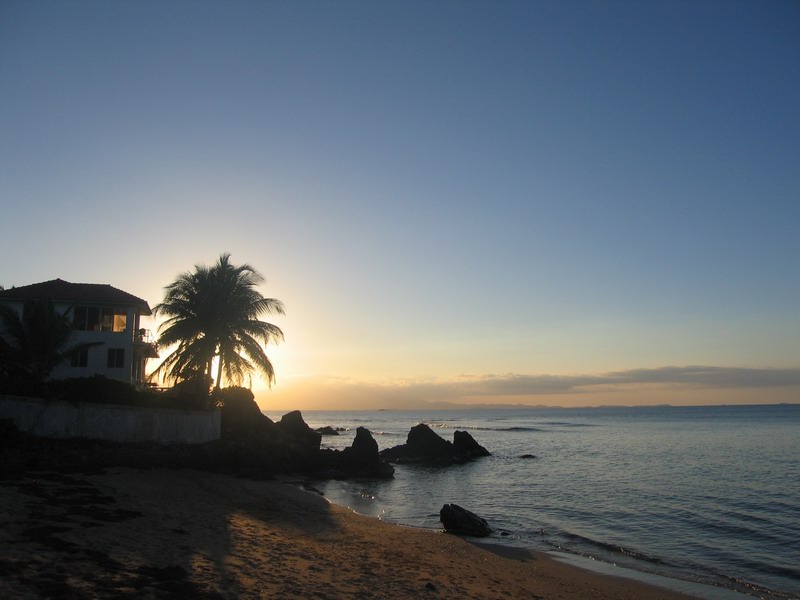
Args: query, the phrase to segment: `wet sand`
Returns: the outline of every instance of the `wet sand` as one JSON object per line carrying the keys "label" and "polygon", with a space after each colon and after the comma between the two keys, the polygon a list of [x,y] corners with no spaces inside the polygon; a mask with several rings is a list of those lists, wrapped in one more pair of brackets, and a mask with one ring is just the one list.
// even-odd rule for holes
{"label": "wet sand", "polygon": [[475,545],[454,536],[387,524],[331,504],[317,494],[301,489],[300,482],[257,481],[188,470],[111,469],[101,474],[29,473],[0,479],[0,598],[62,598],[429,598],[677,599],[689,596],[630,580],[597,574],[552,560],[544,554]]}

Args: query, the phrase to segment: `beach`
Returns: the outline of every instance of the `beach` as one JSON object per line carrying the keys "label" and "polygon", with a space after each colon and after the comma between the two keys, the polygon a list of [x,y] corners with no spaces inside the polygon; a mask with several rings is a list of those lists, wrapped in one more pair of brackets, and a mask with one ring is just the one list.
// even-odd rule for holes
{"label": "beach", "polygon": [[556,561],[543,553],[479,546],[452,535],[386,523],[330,503],[301,480],[260,481],[191,470],[113,468],[97,473],[37,473],[5,474],[0,484],[0,596],[19,598],[63,597],[78,598],[144,597],[243,598],[552,598],[676,599],[689,597],[672,591],[623,578],[601,575]]}

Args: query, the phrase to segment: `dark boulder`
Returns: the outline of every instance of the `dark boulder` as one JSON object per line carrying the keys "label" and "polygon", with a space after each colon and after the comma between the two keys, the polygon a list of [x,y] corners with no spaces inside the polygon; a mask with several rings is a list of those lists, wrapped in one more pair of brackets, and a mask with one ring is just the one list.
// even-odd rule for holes
{"label": "dark boulder", "polygon": [[381,458],[379,453],[378,445],[367,428],[362,427],[358,427],[352,446],[342,451],[346,462],[350,464],[359,472],[369,476],[384,477],[392,477],[394,473],[394,468]]}
{"label": "dark boulder", "polygon": [[323,426],[325,427],[316,428],[315,431],[319,433],[323,436],[336,436],[340,435],[338,430],[330,426]]}
{"label": "dark boulder", "polygon": [[420,424],[411,428],[405,444],[381,451],[380,455],[389,462],[400,463],[416,463],[434,465],[440,465],[459,464],[471,461],[476,457],[489,455],[488,451],[480,445],[466,432],[457,432],[455,438],[458,445],[448,441],[436,434],[428,425]]}
{"label": "dark boulder", "polygon": [[410,429],[407,439],[406,444],[400,445],[381,451],[381,456],[390,462],[402,463],[415,462],[432,464],[443,463],[448,464],[453,462],[454,450],[452,443],[440,437],[425,424],[418,424]]}
{"label": "dark boulder", "polygon": [[533,459],[537,458],[535,455],[531,454],[524,454],[519,456],[520,459]]}
{"label": "dark boulder", "polygon": [[428,425],[420,424],[411,428],[407,437],[406,445],[409,451],[423,457],[442,458],[447,458],[452,454],[454,449],[452,444],[438,435]]}
{"label": "dark boulder", "polygon": [[485,537],[491,534],[492,531],[485,519],[482,518],[456,504],[445,504],[440,511],[440,519],[446,531],[452,533],[463,535],[479,537]]}
{"label": "dark boulder", "polygon": [[305,422],[300,411],[293,411],[282,416],[281,420],[274,424],[279,435],[283,438],[297,446],[307,449],[319,450],[321,441],[321,434],[311,429]]}
{"label": "dark boulder", "polygon": [[378,445],[367,428],[358,426],[354,440],[350,447],[344,451],[349,452],[354,458],[363,462],[373,462],[379,459]]}
{"label": "dark boulder", "polygon": [[473,458],[486,456],[490,456],[490,453],[484,447],[477,443],[471,435],[465,431],[460,431],[456,430],[454,434],[454,438],[453,445],[456,451],[461,454],[466,454]]}
{"label": "dark boulder", "polygon": [[379,456],[378,445],[367,428],[358,426],[354,440],[351,446],[341,451],[330,450],[324,455],[329,475],[339,478],[392,478],[394,473],[394,468]]}
{"label": "dark boulder", "polygon": [[275,432],[275,424],[263,414],[255,401],[252,391],[237,386],[216,391],[213,397],[221,412],[221,434],[223,439],[261,438],[274,436]]}

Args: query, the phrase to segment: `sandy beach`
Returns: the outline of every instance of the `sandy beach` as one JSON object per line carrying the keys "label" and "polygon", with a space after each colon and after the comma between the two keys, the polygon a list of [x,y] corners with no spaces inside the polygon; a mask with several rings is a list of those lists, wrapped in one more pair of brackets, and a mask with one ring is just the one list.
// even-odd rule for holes
{"label": "sandy beach", "polygon": [[294,481],[257,481],[188,470],[111,469],[101,474],[67,474],[45,473],[5,476],[0,485],[0,596],[8,598],[109,598],[113,597],[288,598],[686,598],[680,594],[620,578],[602,576],[556,562],[545,555],[523,551],[498,554],[451,535],[387,524],[335,505]]}

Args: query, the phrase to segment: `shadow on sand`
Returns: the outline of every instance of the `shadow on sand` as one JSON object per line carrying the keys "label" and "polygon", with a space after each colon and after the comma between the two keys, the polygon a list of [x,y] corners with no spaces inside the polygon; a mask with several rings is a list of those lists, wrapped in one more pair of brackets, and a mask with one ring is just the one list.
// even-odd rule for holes
{"label": "shadow on sand", "polygon": [[44,472],[6,473],[0,481],[0,591],[4,597],[182,597],[207,598],[227,596],[226,592],[268,576],[269,571],[284,560],[301,560],[286,556],[287,539],[336,535],[336,526],[325,498],[301,489],[300,482],[288,483],[264,482],[188,470],[155,470],[111,469],[104,473],[89,474]]}

